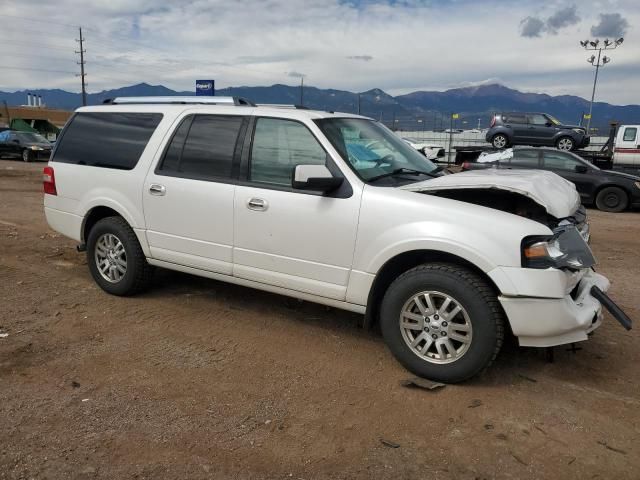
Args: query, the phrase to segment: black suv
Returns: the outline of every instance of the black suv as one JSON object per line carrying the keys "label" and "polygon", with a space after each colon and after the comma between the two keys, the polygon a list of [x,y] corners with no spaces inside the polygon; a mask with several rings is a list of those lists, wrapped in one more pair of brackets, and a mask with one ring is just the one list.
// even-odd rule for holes
{"label": "black suv", "polygon": [[564,125],[552,116],[544,113],[526,113],[514,112],[497,114],[493,117],[490,128],[487,132],[486,139],[495,148],[504,148],[515,145],[548,146],[553,146],[562,150],[573,150],[577,148],[583,148],[589,145],[590,139],[584,127]]}

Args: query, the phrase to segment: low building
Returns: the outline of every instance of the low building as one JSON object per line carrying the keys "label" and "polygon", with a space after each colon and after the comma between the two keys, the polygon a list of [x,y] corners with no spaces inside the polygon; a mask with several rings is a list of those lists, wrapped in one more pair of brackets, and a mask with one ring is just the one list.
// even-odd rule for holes
{"label": "low building", "polygon": [[61,129],[73,113],[69,111],[48,108],[45,106],[30,106],[8,107],[5,105],[0,105],[0,127],[8,127],[16,130],[38,132],[52,141],[55,141]]}

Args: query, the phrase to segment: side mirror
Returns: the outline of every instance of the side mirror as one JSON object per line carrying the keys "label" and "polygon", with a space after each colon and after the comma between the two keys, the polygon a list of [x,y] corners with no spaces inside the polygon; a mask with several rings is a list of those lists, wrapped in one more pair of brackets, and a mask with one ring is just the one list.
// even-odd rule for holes
{"label": "side mirror", "polygon": [[553,125],[552,122],[547,121],[545,124],[546,127],[551,127]]}
{"label": "side mirror", "polygon": [[575,166],[575,172],[580,173],[587,173],[589,169],[586,165],[583,165],[579,164]]}
{"label": "side mirror", "polygon": [[309,165],[303,164],[301,165],[296,165],[293,173],[292,186],[294,189],[315,191],[327,192],[337,189],[342,183],[344,178],[334,177],[325,165]]}

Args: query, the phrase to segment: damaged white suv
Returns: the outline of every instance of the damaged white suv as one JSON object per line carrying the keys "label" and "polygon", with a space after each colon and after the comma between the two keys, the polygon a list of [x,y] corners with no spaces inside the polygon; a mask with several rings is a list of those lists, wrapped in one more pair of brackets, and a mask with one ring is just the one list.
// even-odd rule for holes
{"label": "damaged white suv", "polygon": [[630,322],[605,294],[610,282],[592,269],[595,262],[587,242],[589,229],[574,185],[549,172],[488,170],[448,175],[378,122],[360,116],[277,106],[256,106],[247,100],[225,97],[118,98],[105,105],[79,109],[65,127],[44,173],[44,206],[50,227],[80,243],[96,283],[114,295],[130,295],[147,286],[154,267],[162,267],[295,297],[365,314],[366,323],[379,322],[388,347],[404,366],[420,376],[447,382],[463,381],[482,371],[496,356],[507,332],[513,332],[521,345],[545,347],[584,340],[601,323],[603,303],[623,322]]}

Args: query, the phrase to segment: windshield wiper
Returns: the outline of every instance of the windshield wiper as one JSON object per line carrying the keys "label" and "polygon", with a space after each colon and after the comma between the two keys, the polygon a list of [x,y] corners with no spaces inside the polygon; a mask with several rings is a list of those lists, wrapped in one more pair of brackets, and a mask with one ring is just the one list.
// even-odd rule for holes
{"label": "windshield wiper", "polygon": [[429,172],[422,171],[405,168],[399,168],[387,173],[375,176],[367,180],[369,182],[377,181],[377,180],[388,177],[403,173],[409,174],[420,175],[427,175],[433,177],[438,177],[438,175],[435,175]]}

